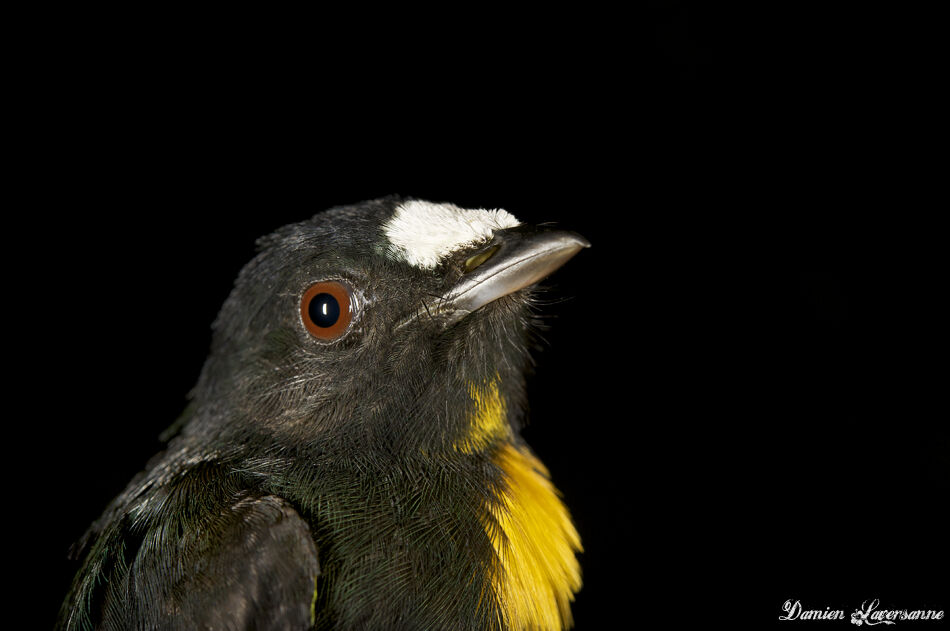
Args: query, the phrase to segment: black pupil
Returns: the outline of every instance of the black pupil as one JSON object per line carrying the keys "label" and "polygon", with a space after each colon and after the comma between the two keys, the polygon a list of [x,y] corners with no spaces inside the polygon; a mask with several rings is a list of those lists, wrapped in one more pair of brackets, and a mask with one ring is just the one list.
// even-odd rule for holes
{"label": "black pupil", "polygon": [[308,309],[309,316],[312,322],[319,327],[325,328],[333,326],[338,320],[340,316],[340,305],[336,298],[327,293],[320,293],[310,301]]}

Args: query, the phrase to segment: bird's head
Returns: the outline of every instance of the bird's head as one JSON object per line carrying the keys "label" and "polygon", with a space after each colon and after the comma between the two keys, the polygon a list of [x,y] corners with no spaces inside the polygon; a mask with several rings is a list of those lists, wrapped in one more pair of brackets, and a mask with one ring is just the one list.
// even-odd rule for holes
{"label": "bird's head", "polygon": [[255,441],[340,453],[475,452],[516,429],[522,412],[531,320],[531,287],[589,244],[578,234],[524,225],[504,210],[462,209],[450,204],[388,198],[336,208],[283,228],[259,242],[260,252],[241,272],[214,325],[212,351],[193,394],[192,417],[184,432],[236,443]]}

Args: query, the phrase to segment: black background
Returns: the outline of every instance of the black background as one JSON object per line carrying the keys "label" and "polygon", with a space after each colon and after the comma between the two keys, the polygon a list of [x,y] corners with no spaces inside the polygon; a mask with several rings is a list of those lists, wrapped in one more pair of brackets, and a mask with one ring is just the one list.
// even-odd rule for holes
{"label": "black background", "polygon": [[881,598],[881,607],[946,609],[948,440],[943,408],[934,407],[943,362],[935,326],[937,238],[922,212],[935,208],[924,190],[935,169],[923,156],[934,142],[931,17],[894,14],[868,5],[716,7],[652,2],[629,14],[470,12],[409,16],[413,28],[388,15],[58,15],[37,24],[43,38],[22,50],[42,72],[22,71],[17,175],[27,194],[17,204],[31,224],[7,237],[28,247],[12,269],[28,334],[30,352],[18,361],[15,399],[30,399],[19,451],[17,527],[33,539],[21,568],[43,626],[50,622],[78,565],[65,559],[68,547],[160,446],[157,436],[180,412],[206,355],[212,320],[258,236],[329,207],[394,193],[468,206],[505,208],[526,222],[549,221],[580,232],[594,244],[551,278],[548,342],[530,382],[532,423],[525,433],[563,491],[583,537],[585,586],[574,607],[578,630],[645,624],[777,626],[784,600],[851,613],[866,599]]}

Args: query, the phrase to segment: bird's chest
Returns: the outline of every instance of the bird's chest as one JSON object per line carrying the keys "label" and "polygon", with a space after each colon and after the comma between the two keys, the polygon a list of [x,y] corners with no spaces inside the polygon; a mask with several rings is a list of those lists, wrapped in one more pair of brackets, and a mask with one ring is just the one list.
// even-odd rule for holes
{"label": "bird's chest", "polygon": [[542,466],[532,456],[510,445],[496,455],[497,479],[486,479],[449,470],[430,470],[414,474],[388,472],[382,476],[360,475],[342,490],[322,496],[316,509],[316,532],[322,572],[317,582],[316,619],[320,623],[337,628],[435,628],[476,629],[533,628],[558,629],[570,620],[569,603],[581,583],[574,553],[581,548],[577,534]]}
{"label": "bird's chest", "polygon": [[323,494],[316,504],[314,528],[320,557],[321,574],[317,581],[316,620],[334,628],[498,628],[490,621],[500,615],[491,597],[491,576],[495,552],[485,528],[484,493],[472,479],[447,470],[391,471],[376,475],[364,472],[349,479],[348,485]]}

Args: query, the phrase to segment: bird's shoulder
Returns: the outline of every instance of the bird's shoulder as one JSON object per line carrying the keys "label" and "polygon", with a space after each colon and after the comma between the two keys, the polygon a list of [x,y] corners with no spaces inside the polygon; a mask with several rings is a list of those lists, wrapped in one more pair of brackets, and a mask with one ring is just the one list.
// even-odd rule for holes
{"label": "bird's shoulder", "polygon": [[74,586],[69,618],[62,621],[63,628],[83,628],[88,622],[100,628],[160,628],[164,629],[231,628],[268,621],[269,628],[309,628],[312,623],[312,605],[315,581],[319,571],[318,553],[309,526],[288,500],[252,487],[220,463],[209,460],[181,467],[155,467],[135,480],[107,511],[88,537],[86,560]]}

